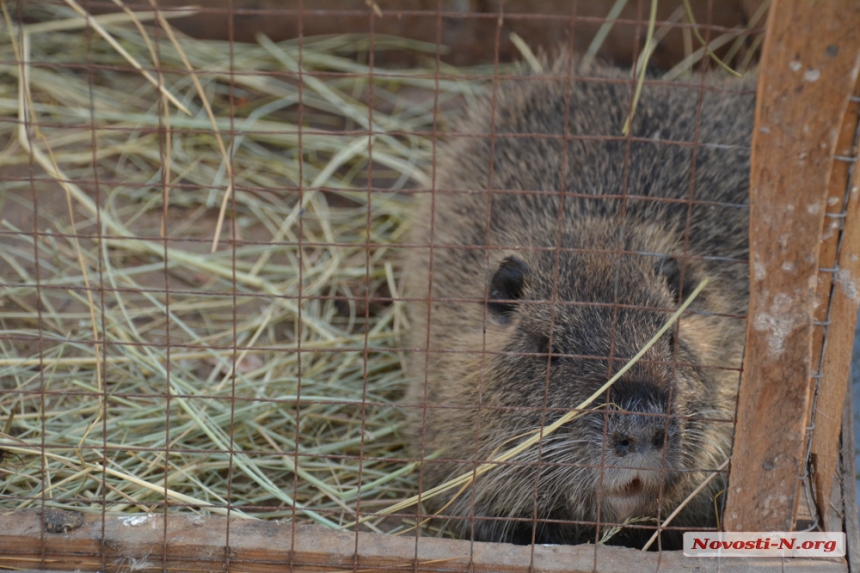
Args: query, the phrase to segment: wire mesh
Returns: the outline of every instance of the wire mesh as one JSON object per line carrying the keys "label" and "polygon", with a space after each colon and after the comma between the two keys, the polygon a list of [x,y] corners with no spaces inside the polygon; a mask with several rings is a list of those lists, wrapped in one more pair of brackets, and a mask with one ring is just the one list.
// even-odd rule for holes
{"label": "wire mesh", "polygon": [[[359,531],[441,537],[522,543],[594,542],[594,569],[603,543],[641,546],[661,526],[654,548],[677,549],[677,533],[692,526],[715,529],[728,450],[721,444],[707,460],[676,451],[679,428],[731,438],[732,411],[708,403],[677,409],[680,378],[736,393],[740,357],[702,349],[740,341],[686,334],[713,324],[744,336],[745,238],[701,248],[702,221],[745,221],[747,203],[706,194],[699,167],[711,161],[748,167],[749,134],[723,133],[713,125],[744,119],[715,117],[714,102],[750,102],[755,84],[720,80],[710,50],[741,71],[754,64],[768,2],[755,4],[742,22],[710,2],[694,3],[695,23],[679,2],[649,19],[647,2],[555,5],[510,1],[464,11],[449,3],[212,3],[188,10],[175,3],[89,2],[5,2],[0,61],[0,246],[0,498],[7,509],[64,509],[108,517],[159,513],[165,535],[172,515],[184,513],[309,523],[356,532],[354,570],[359,568]],[[535,148],[566,157],[610,148],[616,159],[613,178],[571,187],[578,164],[560,159],[553,180],[515,179],[506,165]],[[595,389],[619,371],[697,286],[695,269],[708,269],[729,292],[708,291],[620,384],[583,407],[579,390],[558,393],[560,378]],[[682,138],[668,138],[640,123],[660,97],[687,101],[694,112]],[[556,124],[540,130],[516,125],[516,94],[561,93]],[[618,227],[589,229],[594,241],[571,241],[566,210],[591,202]],[[622,459],[641,437],[619,429],[625,422],[652,431],[658,466],[625,465]],[[574,102],[589,92],[613,94],[613,131],[579,113]],[[525,454],[500,461],[495,457],[577,409],[584,415],[565,431],[543,437]],[[649,188],[646,149],[678,166],[670,191]],[[522,208],[518,225],[536,225],[534,211],[552,205],[537,234],[505,233],[499,204]],[[672,218],[674,240],[634,240],[648,211]],[[659,296],[631,296],[624,285],[654,278],[621,276],[647,268],[652,275],[673,277]],[[599,293],[570,289],[577,265],[606,266]],[[713,473],[692,517],[664,522],[683,497]],[[571,456],[569,449],[589,422],[601,437],[591,458]],[[523,292],[512,286],[541,264],[548,264],[546,290]],[[613,59],[627,69],[574,64],[571,52]],[[518,369],[528,390],[499,390],[504,370]],[[472,476],[455,489],[433,498],[431,488],[462,472]],[[108,563],[102,567],[161,568],[167,561]],[[643,377],[664,380],[651,407]],[[638,77],[628,69],[650,69],[637,110]],[[573,315],[589,333],[570,343]],[[387,514],[382,511],[418,494],[417,502]],[[589,511],[570,511],[570,503],[589,504]],[[228,545],[233,521],[223,521]],[[634,129],[621,133],[629,115]]]}

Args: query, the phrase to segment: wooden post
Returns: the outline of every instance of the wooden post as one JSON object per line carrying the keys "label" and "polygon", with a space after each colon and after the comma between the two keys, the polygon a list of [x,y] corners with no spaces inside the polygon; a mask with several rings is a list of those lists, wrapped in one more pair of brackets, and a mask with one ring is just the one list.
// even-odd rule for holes
{"label": "wooden post", "polygon": [[750,301],[746,349],[724,522],[726,531],[767,531],[790,530],[794,522],[806,460],[811,392],[811,356],[820,242],[824,220],[826,193],[838,133],[860,65],[860,0],[783,1],[775,0],[770,9],[760,68],[755,126],[752,143],[750,193]]}
{"label": "wooden post", "polygon": [[[816,336],[813,347],[813,367],[816,359],[820,361],[822,377],[813,415],[814,426],[811,453],[813,463],[816,504],[820,518],[829,512],[830,499],[839,459],[838,445],[843,405],[851,374],[851,365],[857,316],[860,303],[860,168],[849,169],[851,158],[856,163],[859,155],[854,147],[855,138],[860,128],[860,100],[850,103],[844,119],[836,152],[842,159],[837,161],[831,174],[829,194],[838,214],[844,208],[844,219],[826,218],[820,254],[820,264],[835,270],[831,273],[822,273],[819,279],[818,300],[819,320],[831,322],[826,327],[827,343],[824,347],[824,336]],[[855,87],[854,93],[860,96],[860,82]],[[847,206],[842,204],[847,193]],[[826,333],[822,327],[819,334]]]}

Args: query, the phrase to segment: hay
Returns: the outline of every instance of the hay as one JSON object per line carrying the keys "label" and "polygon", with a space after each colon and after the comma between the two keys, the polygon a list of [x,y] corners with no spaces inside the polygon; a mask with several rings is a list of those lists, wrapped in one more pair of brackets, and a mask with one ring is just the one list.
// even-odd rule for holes
{"label": "hay", "polygon": [[[402,237],[409,201],[397,190],[428,186],[435,104],[440,128],[481,87],[460,79],[434,79],[436,46],[378,35],[375,50],[410,50],[425,63],[413,69],[373,69],[372,124],[369,105],[368,38],[355,36],[305,38],[300,52],[297,42],[245,44],[168,37],[120,15],[98,18],[104,30],[129,54],[126,58],[67,7],[27,5],[25,34],[4,24],[0,44],[0,169],[0,330],[0,498],[8,508],[46,506],[113,513],[162,511],[166,495],[170,510],[261,518],[293,518],[334,527],[355,519],[356,502],[367,512],[413,495],[418,477],[403,448],[404,412],[391,404],[401,397],[403,356],[393,351],[407,322],[400,303],[366,301],[366,297],[397,297],[399,278],[390,246]],[[227,207],[218,249],[210,254],[221,203]],[[28,93],[18,94],[21,52],[30,52],[24,72]],[[372,194],[368,194],[368,128],[372,128]],[[149,71],[156,85],[128,63],[133,60]],[[211,106],[211,118],[195,86],[195,77]],[[173,96],[190,114],[164,105]],[[486,68],[465,70],[470,74],[490,74]],[[19,117],[29,138],[19,138]],[[304,82],[299,95],[299,60]]]}
{"label": "hay", "polygon": [[[401,189],[430,187],[431,129],[444,127],[483,87],[456,76],[492,76],[492,66],[456,70],[444,65],[435,78],[436,45],[376,35],[375,51],[410,50],[421,64],[409,69],[368,68],[369,38],[345,35],[275,43],[261,36],[255,44],[202,41],[145,27],[155,14],[99,16],[103,32],[89,31],[74,8],[27,3],[20,6],[29,23],[23,31],[5,21],[0,29],[0,411],[0,499],[9,508],[49,506],[110,514],[166,510],[270,519],[291,518],[337,527],[360,519],[355,510],[376,511],[408,499],[417,489],[417,473],[403,445],[404,410],[394,405],[403,393],[402,355],[393,351],[408,323],[400,303],[366,297],[396,298],[401,289],[392,246],[402,237],[410,204]],[[372,529],[397,530],[411,524],[382,516],[363,522]],[[707,52],[701,49],[684,60],[687,70]],[[367,130],[373,130],[371,163]]]}

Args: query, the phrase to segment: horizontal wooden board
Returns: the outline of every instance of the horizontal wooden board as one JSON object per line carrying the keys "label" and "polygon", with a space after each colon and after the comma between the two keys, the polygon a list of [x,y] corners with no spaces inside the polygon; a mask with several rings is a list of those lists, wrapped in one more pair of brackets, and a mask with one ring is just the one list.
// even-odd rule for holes
{"label": "horizontal wooden board", "polygon": [[[436,11],[440,8],[445,16],[439,19],[443,61],[457,65],[468,65],[492,62],[496,48],[494,39],[500,7],[505,15],[498,51],[501,61],[521,60],[522,56],[507,35],[515,31],[535,51],[552,51],[571,40],[577,52],[584,52],[617,0],[591,0],[576,3],[557,0],[508,0],[504,2],[479,2],[475,0],[373,0],[381,16],[375,16],[372,26],[377,35],[392,35],[433,43],[437,40]],[[371,16],[374,12],[370,1],[350,0],[240,0],[159,0],[158,6],[166,10],[192,5],[201,6],[202,10],[193,16],[173,20],[172,25],[195,38],[256,43],[256,34],[261,33],[276,41],[294,38],[298,35],[297,9],[303,5],[302,28],[303,36],[354,34],[368,34],[371,29]],[[629,65],[632,55],[637,53],[633,22],[638,22],[643,35],[648,16],[648,6],[632,1],[626,3],[618,15],[620,22],[611,27],[599,55],[620,65]],[[697,22],[710,24],[719,28],[710,32],[712,38],[729,28],[742,27],[756,13],[763,0],[720,2],[710,0],[689,0]],[[662,38],[650,64],[667,69],[685,58],[684,35],[677,27]],[[662,22],[668,19],[680,2],[658,2],[657,20]],[[380,51],[376,55],[378,60],[404,59],[414,55],[407,52]],[[116,9],[108,2],[91,2],[93,11]],[[575,15],[579,20],[573,27],[573,38],[568,38],[571,30],[570,16]],[[230,9],[234,12],[231,26]]]}
{"label": "horizontal wooden board", "polygon": [[815,571],[819,573],[847,573],[845,560],[713,559],[688,559],[679,552],[642,552],[634,549],[588,545],[572,546],[522,546],[443,539],[334,531],[319,526],[210,517],[183,515],[138,515],[105,518],[92,514],[85,515],[81,525],[65,533],[44,533],[39,510],[0,513],[0,569],[20,568],[91,571],[178,571],[199,572],[210,571],[275,572],[406,571],[449,572],[470,571],[571,573],[586,572],[628,573],[635,571],[740,573],[753,570],[764,573]]}

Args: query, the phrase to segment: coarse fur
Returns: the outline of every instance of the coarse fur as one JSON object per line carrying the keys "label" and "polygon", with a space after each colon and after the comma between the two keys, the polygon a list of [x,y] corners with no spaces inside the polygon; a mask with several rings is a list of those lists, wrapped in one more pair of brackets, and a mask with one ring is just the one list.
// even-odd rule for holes
{"label": "coarse fur", "polygon": [[[601,65],[587,67],[561,56],[542,75],[501,82],[441,148],[434,193],[419,194],[404,264],[411,320],[408,403],[411,407],[411,438],[416,457],[440,453],[421,470],[424,492],[517,444],[523,435],[548,425],[592,394],[649,341],[703,277],[711,280],[680,321],[587,412],[504,465],[490,470],[457,496],[458,489],[425,501],[426,508],[441,514],[463,537],[486,541],[557,543],[596,542],[612,526],[628,523],[609,543],[637,545],[652,534],[656,516],[665,518],[730,452],[748,297],[748,188],[749,148],[754,115],[754,80],[694,77],[685,83],[646,83],[636,108],[630,138],[620,136],[635,88],[628,71]],[[715,526],[715,497],[725,483],[718,478],[679,513],[671,528]],[[663,548],[677,545],[680,529],[663,536]]]}

